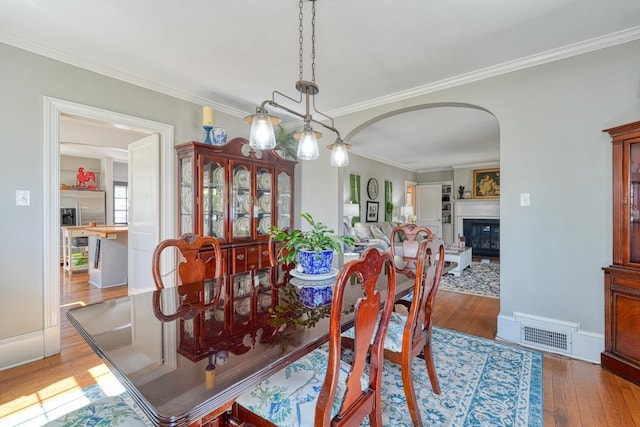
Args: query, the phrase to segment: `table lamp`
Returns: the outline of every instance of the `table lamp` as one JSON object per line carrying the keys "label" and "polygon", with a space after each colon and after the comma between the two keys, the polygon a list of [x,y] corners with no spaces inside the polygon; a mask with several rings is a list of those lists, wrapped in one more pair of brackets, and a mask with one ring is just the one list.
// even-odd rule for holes
{"label": "table lamp", "polygon": [[414,214],[413,206],[409,205],[405,205],[401,207],[401,215],[405,218],[405,222],[409,223],[411,221]]}
{"label": "table lamp", "polygon": [[347,203],[349,204],[344,204],[343,211],[343,215],[349,218],[349,224],[351,227],[353,217],[356,217],[360,215],[360,208],[359,204],[351,203]]}

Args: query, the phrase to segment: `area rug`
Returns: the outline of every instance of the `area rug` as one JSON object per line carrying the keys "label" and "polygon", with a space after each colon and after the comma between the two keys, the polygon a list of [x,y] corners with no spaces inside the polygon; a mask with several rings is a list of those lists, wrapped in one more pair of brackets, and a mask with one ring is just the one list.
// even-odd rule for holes
{"label": "area rug", "polygon": [[[442,328],[433,327],[433,352],[441,390],[440,396],[433,393],[423,360],[416,358],[413,363],[413,373],[420,412],[425,426],[445,426],[452,427],[485,426],[533,427],[542,426],[543,415],[542,402],[542,353],[468,335]],[[8,419],[0,420],[0,425],[23,426],[40,426],[64,413],[85,405],[91,401],[110,395],[119,394],[144,420],[144,416],[128,394],[118,383],[106,387],[95,385],[87,388],[72,399],[31,410],[31,414],[19,413]],[[413,426],[407,409],[399,366],[385,361],[384,366],[383,400],[384,426]],[[368,425],[367,419],[363,425]]]}
{"label": "area rug", "polygon": [[439,289],[449,291],[475,295],[496,298],[500,298],[500,264],[494,263],[472,263],[470,267],[465,269],[458,278],[451,274],[442,276]]}

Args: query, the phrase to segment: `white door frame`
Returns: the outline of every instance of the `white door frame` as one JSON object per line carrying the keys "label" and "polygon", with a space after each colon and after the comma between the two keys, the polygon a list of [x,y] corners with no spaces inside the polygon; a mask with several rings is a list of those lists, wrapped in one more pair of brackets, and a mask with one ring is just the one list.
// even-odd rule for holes
{"label": "white door frame", "polygon": [[45,96],[43,100],[43,152],[43,241],[44,245],[43,262],[43,292],[44,312],[43,339],[44,357],[60,353],[60,289],[59,266],[60,224],[59,196],[60,180],[59,176],[60,160],[60,114],[65,113],[87,118],[117,123],[156,132],[160,135],[160,184],[162,189],[160,211],[160,240],[173,236],[175,228],[175,167],[173,147],[174,135],[174,127],[170,125]]}

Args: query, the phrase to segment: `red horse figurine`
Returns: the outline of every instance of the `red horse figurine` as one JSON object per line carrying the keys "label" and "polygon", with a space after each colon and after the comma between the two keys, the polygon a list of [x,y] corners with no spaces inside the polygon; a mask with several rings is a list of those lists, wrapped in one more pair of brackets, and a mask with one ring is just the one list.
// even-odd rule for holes
{"label": "red horse figurine", "polygon": [[[85,170],[83,167],[79,167],[77,173],[78,187],[85,187],[86,182],[91,181],[95,182],[96,184],[96,180],[94,172],[85,172]],[[88,187],[95,187],[95,185],[91,186]]]}

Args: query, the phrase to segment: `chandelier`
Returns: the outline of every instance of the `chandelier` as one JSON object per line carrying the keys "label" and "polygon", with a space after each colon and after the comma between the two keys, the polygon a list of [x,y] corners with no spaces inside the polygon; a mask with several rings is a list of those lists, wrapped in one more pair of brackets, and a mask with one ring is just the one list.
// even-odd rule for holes
{"label": "chandelier", "polygon": [[[304,124],[302,130],[295,133],[294,138],[298,140],[297,157],[302,160],[313,160],[319,157],[318,140],[323,134],[312,129],[312,123],[323,127],[335,133],[337,137],[334,143],[326,147],[332,151],[331,158],[331,166],[342,167],[349,165],[347,150],[352,146],[344,143],[339,132],[334,126],[334,120],[316,109],[315,104],[315,95],[319,92],[319,88],[315,81],[315,44],[316,0],[310,0],[312,4],[311,35],[311,81],[304,80],[303,75],[303,0],[299,0],[299,79],[294,86],[300,93],[299,99],[295,99],[277,91],[273,91],[271,99],[263,101],[260,106],[256,108],[256,114],[245,117],[245,122],[251,125],[251,130],[249,142],[252,148],[261,149],[272,149],[276,147],[275,135],[273,126],[280,124],[281,120],[277,117],[270,115],[266,108],[267,105],[274,108],[283,110],[302,119]],[[275,95],[279,95],[298,104],[304,103],[306,112],[300,113],[282,105],[275,101]],[[329,125],[314,119],[309,108],[329,121]]]}

